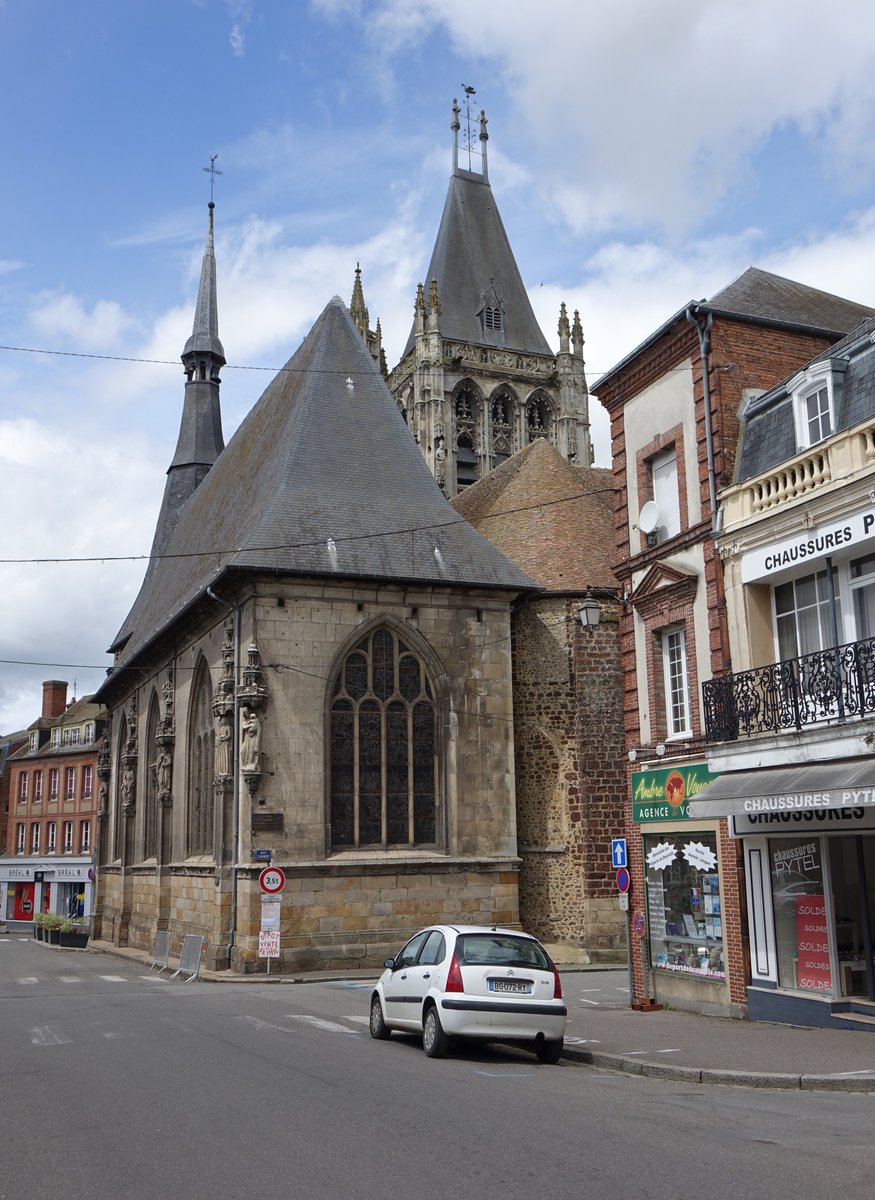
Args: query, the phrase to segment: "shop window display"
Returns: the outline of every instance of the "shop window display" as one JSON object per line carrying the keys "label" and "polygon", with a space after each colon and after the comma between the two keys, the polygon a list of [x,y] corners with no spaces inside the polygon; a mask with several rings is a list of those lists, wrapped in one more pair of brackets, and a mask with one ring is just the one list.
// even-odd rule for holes
{"label": "shop window display", "polygon": [[829,948],[829,938],[820,841],[816,838],[770,839],[769,854],[774,914],[779,986],[794,990],[832,992],[833,985]]}
{"label": "shop window display", "polygon": [[647,868],[647,899],[651,960],[654,969],[716,980],[725,979],[723,924],[716,833],[684,831],[684,835],[666,834],[645,835],[644,851]]}

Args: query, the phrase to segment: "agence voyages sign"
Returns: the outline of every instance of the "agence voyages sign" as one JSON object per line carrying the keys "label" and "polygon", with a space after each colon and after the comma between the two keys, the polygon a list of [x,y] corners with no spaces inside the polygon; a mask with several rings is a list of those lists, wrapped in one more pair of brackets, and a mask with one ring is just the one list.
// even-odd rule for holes
{"label": "agence voyages sign", "polygon": [[684,820],[689,818],[688,802],[718,777],[701,764],[694,764],[633,773],[631,777],[633,813],[633,821],[640,823],[678,819]]}

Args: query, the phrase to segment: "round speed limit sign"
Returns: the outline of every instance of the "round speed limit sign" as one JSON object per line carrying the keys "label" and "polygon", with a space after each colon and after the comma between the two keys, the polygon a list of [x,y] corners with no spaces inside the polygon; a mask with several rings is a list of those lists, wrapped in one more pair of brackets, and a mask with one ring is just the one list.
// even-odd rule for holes
{"label": "round speed limit sign", "polygon": [[278,867],[269,866],[264,868],[260,873],[259,878],[259,884],[261,891],[269,894],[273,894],[281,892],[285,886],[286,878],[284,872]]}

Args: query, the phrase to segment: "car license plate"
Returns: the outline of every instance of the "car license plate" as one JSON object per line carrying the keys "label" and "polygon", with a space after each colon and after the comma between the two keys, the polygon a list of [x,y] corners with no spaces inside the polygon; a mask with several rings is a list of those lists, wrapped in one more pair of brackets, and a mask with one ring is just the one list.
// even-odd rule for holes
{"label": "car license plate", "polygon": [[494,992],[502,993],[531,994],[532,986],[530,982],[518,980],[496,979],[490,979],[488,982],[489,991]]}

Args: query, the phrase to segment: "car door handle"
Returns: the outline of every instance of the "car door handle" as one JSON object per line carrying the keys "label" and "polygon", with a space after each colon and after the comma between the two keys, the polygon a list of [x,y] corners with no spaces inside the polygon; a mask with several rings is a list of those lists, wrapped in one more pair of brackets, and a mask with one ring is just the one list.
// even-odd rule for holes
{"label": "car door handle", "polygon": [[430,972],[425,972],[423,975],[423,979],[429,979],[430,977]]}

